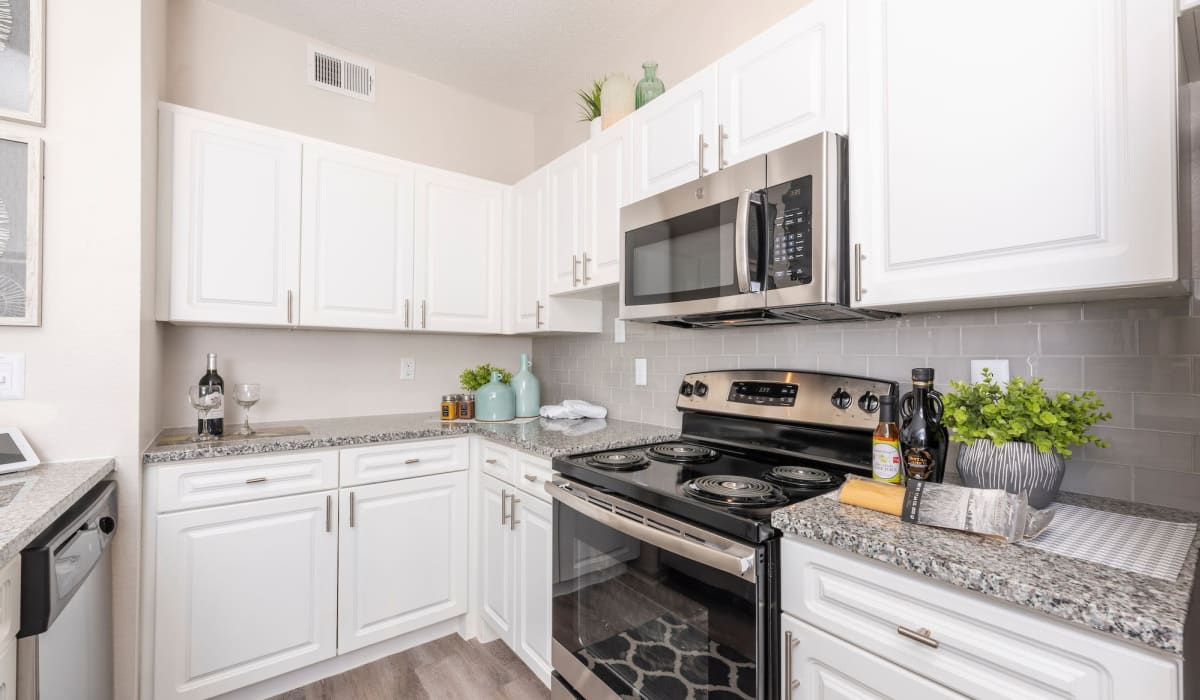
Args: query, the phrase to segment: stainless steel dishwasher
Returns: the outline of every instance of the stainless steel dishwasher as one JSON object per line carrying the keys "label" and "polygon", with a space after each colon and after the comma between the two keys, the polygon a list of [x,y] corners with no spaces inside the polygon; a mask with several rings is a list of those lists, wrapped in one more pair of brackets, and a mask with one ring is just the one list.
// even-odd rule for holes
{"label": "stainless steel dishwasher", "polygon": [[18,657],[17,700],[111,700],[113,696],[112,589],[111,542],[117,526],[116,484],[104,481],[92,489],[21,553],[21,614],[17,653]]}

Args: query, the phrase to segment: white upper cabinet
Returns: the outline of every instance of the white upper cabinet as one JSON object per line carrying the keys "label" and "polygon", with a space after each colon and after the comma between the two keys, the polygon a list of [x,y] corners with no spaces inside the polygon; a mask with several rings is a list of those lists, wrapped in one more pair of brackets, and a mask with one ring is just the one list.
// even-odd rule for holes
{"label": "white upper cabinet", "polygon": [[713,65],[674,86],[659,97],[630,116],[633,132],[633,164],[634,174],[632,199],[637,200],[692,181],[717,169],[717,67]]}
{"label": "white upper cabinet", "polygon": [[580,242],[583,238],[585,219],[587,153],[588,145],[584,144],[561,156],[546,167],[547,190],[548,285],[551,294],[577,289],[581,283],[580,266]]}
{"label": "white upper cabinet", "polygon": [[1115,0],[1024,1],[997,6],[950,1],[865,0],[849,4],[849,30],[854,46],[849,55],[850,213],[852,243],[861,246],[860,306],[886,308],[913,308],[985,299],[991,302],[1031,301],[1084,290],[1170,283],[1178,278],[1175,143],[1176,134],[1175,5],[1169,0],[1126,3]]}
{"label": "white upper cabinet", "polygon": [[631,200],[632,184],[630,155],[632,151],[630,118],[617,123],[589,142],[586,149],[585,198],[585,222],[581,244],[581,286],[597,287],[619,283],[620,246],[621,242],[620,209]]}
{"label": "white upper cabinet", "polygon": [[301,247],[300,324],[308,326],[401,330],[411,327],[413,279],[413,166],[409,163],[334,145],[305,144]]}
{"label": "white upper cabinet", "polygon": [[510,214],[506,253],[510,259],[507,265],[509,294],[512,301],[508,330],[520,333],[534,332],[544,327],[546,276],[545,216],[547,195],[546,173],[540,170],[515,185],[510,194]]}
{"label": "white upper cabinet", "polygon": [[416,175],[416,200],[415,291],[416,306],[413,327],[417,329],[479,333],[499,333],[503,330],[502,277],[504,267],[502,258],[504,185],[443,171],[421,168]]}
{"label": "white upper cabinet", "polygon": [[846,133],[846,3],[842,0],[816,0],[724,57],[717,63],[719,129],[717,151],[721,168],[787,145],[823,131]]}
{"label": "white upper cabinet", "polygon": [[160,266],[165,278],[159,289],[158,319],[171,321],[285,326],[294,323],[293,297],[298,287],[301,198],[301,141],[287,134],[188,109],[165,106],[160,110],[160,150],[163,160],[160,170]]}

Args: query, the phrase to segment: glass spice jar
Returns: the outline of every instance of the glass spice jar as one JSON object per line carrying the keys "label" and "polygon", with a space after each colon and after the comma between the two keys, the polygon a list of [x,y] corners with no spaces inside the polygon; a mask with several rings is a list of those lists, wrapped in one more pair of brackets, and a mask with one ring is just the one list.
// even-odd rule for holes
{"label": "glass spice jar", "polygon": [[441,420],[449,421],[459,419],[459,403],[460,395],[456,394],[449,394],[443,396],[441,404],[441,411],[440,416]]}
{"label": "glass spice jar", "polygon": [[474,419],[475,415],[475,394],[467,393],[459,396],[458,405],[458,419]]}

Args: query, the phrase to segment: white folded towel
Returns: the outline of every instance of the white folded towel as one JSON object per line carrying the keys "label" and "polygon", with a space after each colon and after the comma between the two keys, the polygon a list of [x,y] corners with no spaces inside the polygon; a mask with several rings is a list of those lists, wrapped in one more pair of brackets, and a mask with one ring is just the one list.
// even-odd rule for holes
{"label": "white folded towel", "polygon": [[541,417],[552,419],[606,418],[607,410],[603,407],[580,400],[567,400],[558,405],[550,405],[542,406],[539,413]]}

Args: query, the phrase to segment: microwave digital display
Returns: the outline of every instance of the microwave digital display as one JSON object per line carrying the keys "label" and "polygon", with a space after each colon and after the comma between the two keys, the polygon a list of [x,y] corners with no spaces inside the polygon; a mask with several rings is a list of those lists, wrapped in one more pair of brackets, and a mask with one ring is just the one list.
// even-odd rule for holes
{"label": "microwave digital display", "polygon": [[780,288],[812,283],[813,276],[813,177],[809,175],[770,187],[767,191],[767,224],[770,247],[768,288]]}

